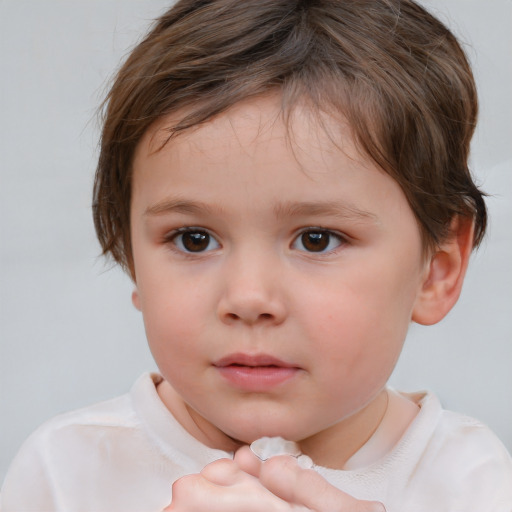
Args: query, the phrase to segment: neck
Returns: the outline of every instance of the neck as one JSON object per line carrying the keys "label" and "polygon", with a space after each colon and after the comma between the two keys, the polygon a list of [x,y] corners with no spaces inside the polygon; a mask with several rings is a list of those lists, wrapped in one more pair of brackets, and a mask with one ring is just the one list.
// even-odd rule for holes
{"label": "neck", "polygon": [[[302,452],[312,458],[316,465],[334,469],[343,469],[346,463],[372,436],[379,426],[386,412],[388,403],[388,392],[383,388],[376,397],[359,411],[326,429],[298,442]],[[211,448],[234,453],[243,443],[230,437],[221,431],[215,428],[194,410],[189,407],[167,381],[163,380],[157,387],[157,391],[162,401],[185,430],[203,444]]]}
{"label": "neck", "polygon": [[383,389],[371,402],[353,415],[310,437],[300,442],[301,450],[313,460],[316,465],[334,469],[343,469],[346,463],[370,438],[376,431],[386,412],[388,401],[387,391]]}
{"label": "neck", "polygon": [[217,429],[212,428],[211,424],[207,422],[204,418],[186,404],[180,396],[166,380],[162,380],[157,387],[157,392],[160,398],[176,419],[186,431],[202,443],[211,448],[231,452],[236,451],[243,443],[233,439]]}

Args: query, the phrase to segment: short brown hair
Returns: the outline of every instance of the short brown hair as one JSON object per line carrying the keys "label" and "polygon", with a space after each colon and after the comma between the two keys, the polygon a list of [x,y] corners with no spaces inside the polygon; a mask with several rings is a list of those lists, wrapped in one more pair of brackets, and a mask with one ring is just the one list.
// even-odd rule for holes
{"label": "short brown hair", "polygon": [[282,92],[283,110],[289,110],[298,99],[305,98],[319,111],[339,113],[348,119],[360,148],[400,184],[418,221],[425,247],[434,248],[447,234],[451,220],[457,215],[473,218],[475,225],[475,246],[481,241],[486,227],[486,209],[482,194],[473,182],[468,166],[469,147],[477,119],[477,98],[473,76],[466,57],[455,37],[442,23],[411,0],[181,0],[159,19],[145,38],[136,46],[118,72],[104,104],[101,148],[95,181],[93,206],[95,226],[103,251],[133,274],[130,234],[130,212],[132,163],[136,146],[150,125],[163,116],[185,108],[187,113],[170,131],[171,136],[214,117],[241,100],[278,89]]}

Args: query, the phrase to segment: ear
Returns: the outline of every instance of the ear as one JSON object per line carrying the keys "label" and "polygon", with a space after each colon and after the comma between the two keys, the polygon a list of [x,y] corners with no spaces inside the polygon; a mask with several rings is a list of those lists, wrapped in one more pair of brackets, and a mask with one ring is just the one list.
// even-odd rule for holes
{"label": "ear", "polygon": [[412,316],[414,322],[424,325],[432,325],[443,319],[456,303],[459,298],[473,245],[473,235],[474,227],[472,219],[457,216],[452,221],[450,227],[450,233],[446,240],[442,243],[430,257],[425,273],[425,277],[417,296]]}
{"label": "ear", "polygon": [[132,303],[137,310],[141,311],[141,307],[139,295],[137,287],[135,287],[132,293]]}

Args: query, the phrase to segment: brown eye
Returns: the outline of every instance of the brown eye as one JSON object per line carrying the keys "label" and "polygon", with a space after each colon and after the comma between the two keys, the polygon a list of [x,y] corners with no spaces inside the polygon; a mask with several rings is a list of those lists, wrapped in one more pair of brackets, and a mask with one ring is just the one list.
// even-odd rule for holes
{"label": "brown eye", "polygon": [[307,251],[316,252],[320,252],[325,250],[328,246],[330,237],[328,233],[322,232],[307,232],[302,234],[301,238],[302,244]]}
{"label": "brown eye", "polygon": [[219,244],[208,232],[199,230],[189,230],[178,234],[172,239],[177,248],[182,251],[188,253],[196,253],[209,251],[218,248]]}
{"label": "brown eye", "polygon": [[293,244],[293,248],[307,252],[316,253],[320,253],[332,251],[343,243],[342,237],[335,233],[325,230],[308,230],[299,235]]}

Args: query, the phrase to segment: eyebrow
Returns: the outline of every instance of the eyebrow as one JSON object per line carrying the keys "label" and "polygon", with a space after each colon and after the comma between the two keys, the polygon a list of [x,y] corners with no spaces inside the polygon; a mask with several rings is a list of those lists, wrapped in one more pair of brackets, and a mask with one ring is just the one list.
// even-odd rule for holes
{"label": "eyebrow", "polygon": [[166,199],[157,203],[154,205],[147,208],[144,213],[144,216],[152,216],[175,212],[177,213],[192,214],[197,214],[201,213],[212,214],[221,211],[222,208],[212,206],[202,202],[193,201],[177,198],[170,199]]}
{"label": "eyebrow", "polygon": [[[274,214],[276,218],[296,217],[333,216],[341,219],[363,221],[377,223],[379,218],[374,214],[356,207],[350,204],[332,201],[326,202],[286,202],[278,203],[274,208]],[[169,213],[198,214],[212,215],[223,211],[222,206],[211,205],[203,202],[187,200],[182,198],[165,199],[147,208],[143,216],[156,216]]]}
{"label": "eyebrow", "polygon": [[276,217],[313,216],[332,216],[343,219],[352,220],[368,221],[378,223],[378,217],[373,213],[361,209],[347,203],[332,201],[328,202],[287,202],[276,205],[275,210]]}

